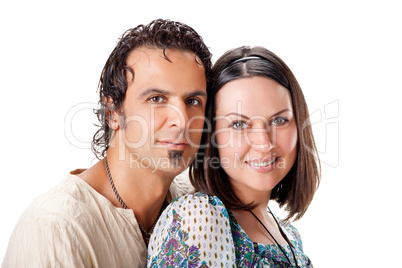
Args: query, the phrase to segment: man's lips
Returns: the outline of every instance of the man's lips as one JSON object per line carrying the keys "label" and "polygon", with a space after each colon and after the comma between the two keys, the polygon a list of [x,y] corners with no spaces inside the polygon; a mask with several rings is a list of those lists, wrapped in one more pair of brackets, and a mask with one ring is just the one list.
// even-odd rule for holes
{"label": "man's lips", "polygon": [[165,147],[172,149],[179,150],[183,150],[189,145],[187,141],[183,141],[169,140],[161,140],[157,143]]}

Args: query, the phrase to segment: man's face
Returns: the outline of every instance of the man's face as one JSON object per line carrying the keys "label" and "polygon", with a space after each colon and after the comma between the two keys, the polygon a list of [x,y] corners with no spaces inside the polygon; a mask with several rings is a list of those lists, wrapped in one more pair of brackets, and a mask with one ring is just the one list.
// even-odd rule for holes
{"label": "man's face", "polygon": [[119,158],[128,157],[132,168],[150,169],[154,172],[159,171],[180,173],[193,161],[199,146],[204,122],[205,105],[207,100],[205,71],[204,67],[197,63],[195,54],[191,52],[186,52],[170,49],[166,49],[165,53],[170,62],[164,57],[162,49],[140,47],[131,52],[127,59],[127,65],[131,67],[134,72],[134,80],[131,74],[127,73],[128,88],[119,119],[119,128],[116,133],[119,137]]}

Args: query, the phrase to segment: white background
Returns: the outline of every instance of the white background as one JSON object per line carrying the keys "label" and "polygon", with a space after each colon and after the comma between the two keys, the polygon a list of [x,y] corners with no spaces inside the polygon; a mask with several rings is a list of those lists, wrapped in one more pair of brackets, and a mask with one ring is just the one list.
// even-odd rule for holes
{"label": "white background", "polygon": [[322,160],[322,183],[305,217],[295,224],[302,235],[305,251],[316,267],[394,267],[400,259],[401,221],[399,214],[401,202],[401,127],[401,109],[402,72],[401,9],[396,1],[250,1],[148,1],[92,1],[2,1],[0,5],[0,30],[1,148],[0,173],[1,183],[0,262],[4,256],[10,234],[20,215],[32,200],[64,178],[71,169],[92,166],[94,157],[88,146],[96,128],[91,125],[97,121],[89,109],[77,110],[97,101],[97,84],[103,66],[118,38],[125,30],[158,18],[167,18],[184,22],[198,31],[212,51],[214,62],[225,50],[242,45],[262,45],[279,55],[291,68],[301,85],[313,116],[315,133]]}

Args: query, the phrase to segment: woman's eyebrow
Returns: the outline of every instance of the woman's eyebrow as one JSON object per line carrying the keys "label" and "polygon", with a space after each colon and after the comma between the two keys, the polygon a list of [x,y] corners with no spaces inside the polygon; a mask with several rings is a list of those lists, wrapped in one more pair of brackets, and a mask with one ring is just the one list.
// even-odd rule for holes
{"label": "woman's eyebrow", "polygon": [[[238,116],[244,118],[248,120],[249,120],[251,119],[247,116],[242,114],[235,113],[233,112],[234,113],[229,113],[224,116],[228,116],[233,115]],[[274,117],[282,113],[287,112],[291,112],[291,110],[286,108],[286,109],[281,110],[272,115],[271,117]]]}
{"label": "woman's eyebrow", "polygon": [[289,109],[284,109],[272,115],[271,117],[274,117],[284,112],[291,112],[291,110]]}
{"label": "woman's eyebrow", "polygon": [[242,114],[234,113],[229,113],[224,116],[226,117],[232,115],[239,116],[244,118],[248,120],[251,119],[247,116]]}

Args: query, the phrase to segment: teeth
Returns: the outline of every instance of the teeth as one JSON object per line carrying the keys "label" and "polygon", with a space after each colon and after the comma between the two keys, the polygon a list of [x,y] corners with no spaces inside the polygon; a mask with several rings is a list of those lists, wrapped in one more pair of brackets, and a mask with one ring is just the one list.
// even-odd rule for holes
{"label": "teeth", "polygon": [[265,167],[272,164],[277,160],[275,159],[269,162],[257,163],[256,162],[250,163],[249,164],[256,167]]}

